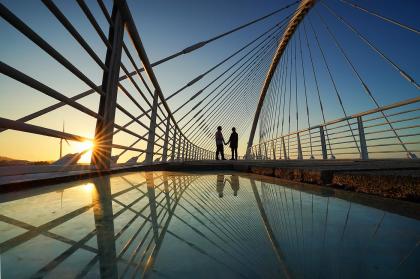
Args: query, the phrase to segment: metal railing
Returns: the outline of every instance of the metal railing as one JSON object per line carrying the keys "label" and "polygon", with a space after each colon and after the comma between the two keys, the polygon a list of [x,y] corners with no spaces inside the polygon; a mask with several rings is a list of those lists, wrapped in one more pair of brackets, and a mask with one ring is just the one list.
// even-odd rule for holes
{"label": "metal railing", "polygon": [[[193,160],[210,158],[213,153],[194,144],[183,134],[166,101],[148,58],[127,4],[124,0],[115,0],[110,14],[102,0],[98,0],[99,10],[107,21],[109,32],[108,36],[105,35],[89,6],[82,0],[76,2],[106,48],[106,57],[104,62],[67,17],[52,0],[43,0],[42,2],[99,68],[103,75],[101,86],[96,84],[74,64],[4,5],[0,3],[0,14],[3,19],[67,70],[75,77],[83,82],[89,89],[74,96],[70,97],[8,64],[0,61],[0,72],[12,79],[50,97],[59,102],[16,120],[0,117],[0,133],[9,129],[39,135],[74,141],[90,141],[94,143],[92,163],[97,169],[109,169],[113,164],[122,163],[118,160],[127,152],[134,152],[133,156],[124,164],[134,164],[142,157],[145,163],[151,163],[155,161],[182,160]],[[95,138],[89,138],[79,135],[27,123],[32,120],[47,114],[67,105],[96,120]],[[99,109],[95,111],[81,104],[82,98],[94,94],[99,94]],[[132,144],[126,145],[117,144],[114,140],[114,136],[119,133],[124,133],[135,138]],[[140,113],[134,113],[118,102],[120,95],[125,96]],[[61,164],[75,164],[82,154],[78,153],[58,161]],[[131,120],[122,125],[115,122],[116,112]],[[124,38],[128,36],[131,40],[132,45],[126,45]],[[140,61],[144,68],[140,68],[136,61]],[[120,70],[125,74],[120,76]]]}
{"label": "metal railing", "polygon": [[309,159],[353,159],[358,158],[364,160],[372,158],[400,158],[404,157],[416,159],[420,151],[420,97],[411,99],[390,105],[337,119],[288,134],[252,146],[249,150],[250,155],[248,159],[260,160]]}

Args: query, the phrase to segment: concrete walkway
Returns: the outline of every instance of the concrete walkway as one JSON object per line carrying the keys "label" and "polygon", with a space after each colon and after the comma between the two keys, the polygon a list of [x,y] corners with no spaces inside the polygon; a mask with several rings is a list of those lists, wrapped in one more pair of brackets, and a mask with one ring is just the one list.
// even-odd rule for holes
{"label": "concrete walkway", "polygon": [[398,159],[390,160],[313,160],[261,161],[254,160],[224,161],[209,160],[195,161],[188,161],[158,162],[148,165],[139,164],[135,165],[119,165],[106,172],[99,172],[89,166],[73,166],[69,167],[55,166],[32,166],[0,167],[0,192],[8,192],[30,187],[53,184],[81,179],[107,174],[125,171],[216,171],[220,170],[248,172],[290,180],[291,181],[330,186],[347,190],[372,194],[388,197],[419,202],[420,198],[420,160]]}

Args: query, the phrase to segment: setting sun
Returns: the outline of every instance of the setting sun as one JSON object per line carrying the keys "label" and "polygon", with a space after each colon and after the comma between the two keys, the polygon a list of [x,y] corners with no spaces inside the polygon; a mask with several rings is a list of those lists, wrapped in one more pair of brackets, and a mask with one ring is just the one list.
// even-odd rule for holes
{"label": "setting sun", "polygon": [[94,188],[94,184],[90,183],[86,183],[88,184],[83,185],[83,189],[88,192],[91,192]]}
{"label": "setting sun", "polygon": [[72,148],[73,152],[81,152],[86,151],[81,157],[78,163],[90,163],[92,152],[93,146],[94,146],[93,142],[89,141],[84,141],[82,142],[76,142],[72,144]]}

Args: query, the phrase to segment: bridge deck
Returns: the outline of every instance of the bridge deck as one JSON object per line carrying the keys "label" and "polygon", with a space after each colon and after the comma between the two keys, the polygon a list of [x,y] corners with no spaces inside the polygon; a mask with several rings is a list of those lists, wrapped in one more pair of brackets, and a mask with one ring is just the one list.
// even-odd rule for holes
{"label": "bridge deck", "polygon": [[299,160],[277,161],[259,161],[251,160],[229,161],[201,160],[203,161],[187,161],[159,162],[149,165],[144,164],[114,167],[110,171],[98,173],[88,166],[74,166],[64,169],[60,166],[32,166],[4,167],[0,168],[0,192],[7,192],[32,187],[82,179],[100,175],[124,171],[233,171],[250,172],[294,181],[322,185],[328,185],[349,190],[414,201],[420,201],[420,160]]}

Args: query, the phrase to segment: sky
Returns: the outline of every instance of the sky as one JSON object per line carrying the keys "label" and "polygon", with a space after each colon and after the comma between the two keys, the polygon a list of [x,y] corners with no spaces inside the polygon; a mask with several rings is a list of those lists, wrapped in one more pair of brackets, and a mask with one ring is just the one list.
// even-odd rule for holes
{"label": "sky", "polygon": [[[127,0],[150,61],[156,61],[193,44],[207,39],[264,15],[292,2],[276,0],[258,1],[213,1],[167,0],[141,1]],[[321,14],[345,48],[352,60],[371,88],[381,105],[389,104],[418,96],[418,91],[362,42],[318,4],[308,17],[318,31],[320,42],[325,51],[349,115],[375,107],[366,96],[322,25],[315,11]],[[287,12],[283,12],[207,45],[199,50],[179,57],[154,68],[164,95],[168,96],[262,33],[286,16]],[[2,19],[0,25],[2,41],[0,45],[1,61],[42,82],[69,97],[84,91],[89,87],[55,61],[51,57]],[[419,36],[356,10],[334,0],[327,0],[328,4],[349,20],[352,24],[417,81],[420,77]],[[100,85],[102,77],[101,69],[86,53],[40,1],[0,0],[3,4],[61,53],[95,83]],[[16,119],[55,103],[54,99],[0,74],[0,117]],[[31,160],[56,160],[59,155],[59,139],[51,138],[13,131],[0,132],[0,156]],[[72,108],[64,107],[32,120],[28,123],[54,129],[61,130],[64,123],[66,132],[93,138],[96,120]],[[418,13],[420,2],[412,0],[401,2],[386,0],[382,1],[353,1],[381,14],[419,29]],[[76,28],[104,62],[106,48],[75,1],[53,1]],[[343,116],[333,92],[327,73],[322,65],[321,55],[317,53],[313,58],[319,69],[319,76],[328,121]],[[260,83],[254,85],[254,97],[247,106],[245,116],[231,118],[220,111],[222,117],[229,118],[226,125],[240,127],[246,126],[247,130],[238,130],[240,137],[240,155],[243,154],[249,131],[249,125],[244,125],[252,120],[252,111],[257,101]],[[173,111],[200,89],[235,62],[239,55],[228,62],[168,102]],[[106,21],[95,0],[86,0],[87,4],[97,19],[104,33],[108,33]],[[309,100],[313,107],[311,121],[319,124],[322,120],[316,102],[313,83],[309,83],[308,90],[312,91]],[[94,94],[83,98],[80,103],[97,112],[99,96]],[[122,94],[118,94],[118,102],[135,115],[141,112]],[[129,146],[135,137],[120,132],[115,138],[116,143]],[[64,153],[79,151],[87,145],[72,142],[64,144]],[[116,122],[122,125],[130,119],[117,111]],[[194,102],[174,115],[179,120]],[[124,40],[131,52],[135,52],[126,33]],[[132,93],[136,90],[127,82],[123,82]],[[104,1],[110,11],[113,1]],[[305,69],[310,69],[309,60],[305,59]],[[134,131],[144,133],[141,127],[134,127]],[[134,156],[136,152],[127,152],[126,157]],[[229,127],[225,128],[225,138],[229,133]],[[299,102],[300,111],[303,111],[303,102]],[[311,42],[314,51],[316,46],[312,37]],[[123,54],[123,61],[129,65],[127,58]],[[144,143],[139,143],[138,148],[144,148]],[[300,82],[298,86],[301,95],[302,87]],[[291,127],[297,126],[292,120]],[[303,121],[299,126],[306,127]]]}

